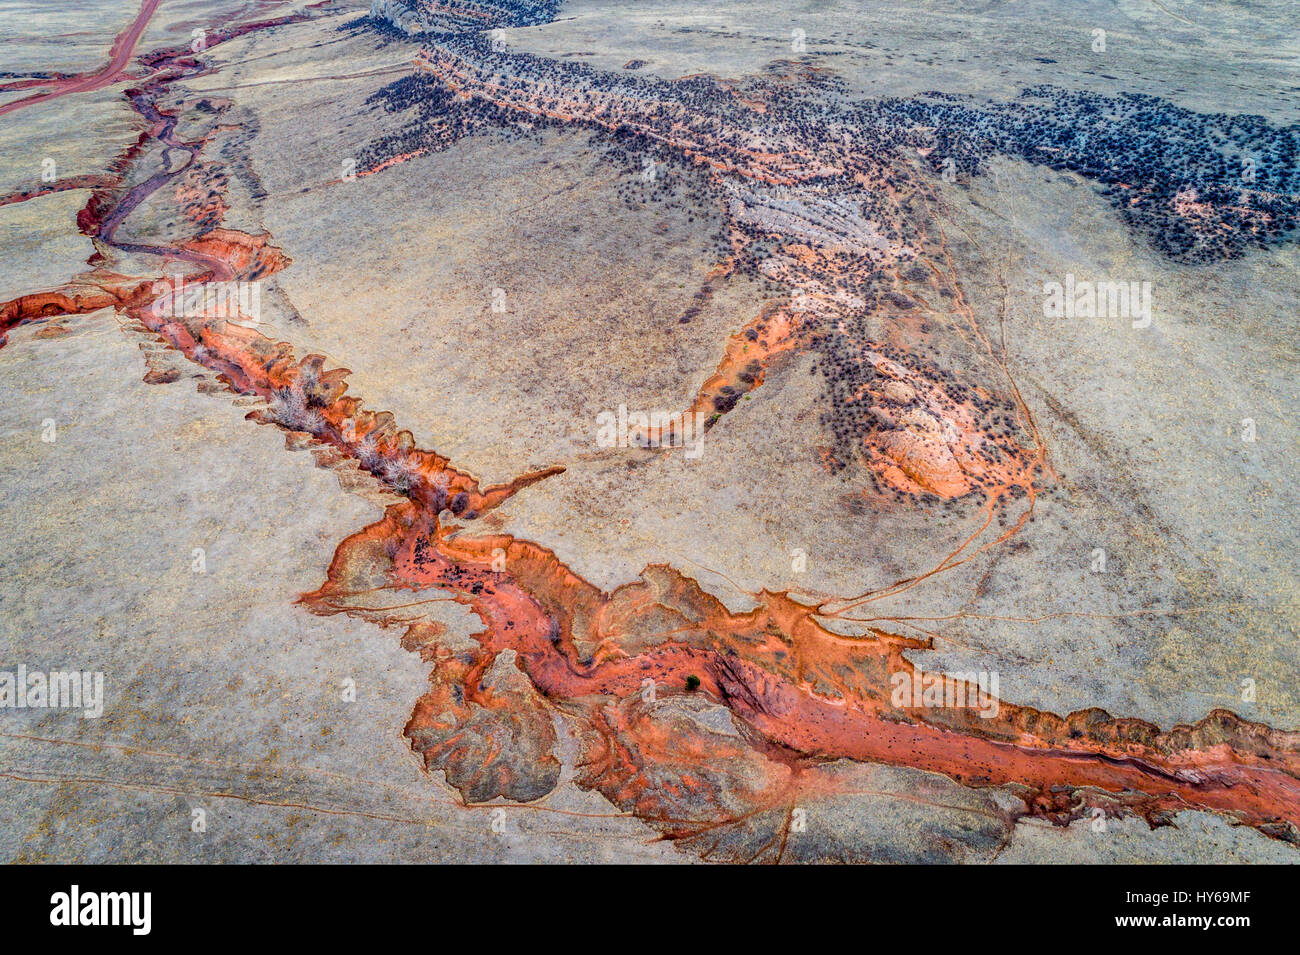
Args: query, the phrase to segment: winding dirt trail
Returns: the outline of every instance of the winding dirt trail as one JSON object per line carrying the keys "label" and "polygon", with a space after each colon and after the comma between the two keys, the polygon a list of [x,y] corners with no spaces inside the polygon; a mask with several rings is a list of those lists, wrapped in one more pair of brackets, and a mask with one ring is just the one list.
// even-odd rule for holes
{"label": "winding dirt trail", "polygon": [[[134,54],[135,48],[162,0],[143,0],[140,11],[135,20],[116,37],[111,48],[109,61],[97,71],[51,80],[48,91],[0,105],[0,116],[28,106],[75,93],[97,90],[126,78],[126,69]],[[7,88],[0,84],[0,89]]]}

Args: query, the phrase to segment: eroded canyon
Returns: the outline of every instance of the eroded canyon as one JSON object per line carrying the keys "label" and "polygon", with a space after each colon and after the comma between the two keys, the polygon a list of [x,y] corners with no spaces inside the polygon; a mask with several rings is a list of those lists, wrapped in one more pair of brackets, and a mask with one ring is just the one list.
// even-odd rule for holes
{"label": "eroded canyon", "polygon": [[[698,861],[1294,861],[1300,834],[1300,694],[1296,693],[1294,288],[1300,192],[1300,129],[1273,60],[1223,40],[1252,81],[1203,101],[1201,47],[1121,6],[1041,7],[1055,26],[1008,52],[1012,13],[929,3],[926,33],[874,6],[747,4],[713,15],[664,4],[463,2],[147,3],[100,45],[106,65],[76,70],[28,35],[22,70],[0,82],[1,225],[13,238],[0,321],[5,440],[4,665],[103,671],[106,715],[86,722],[54,709],[4,712],[4,853],[16,859],[473,859]],[[1053,282],[1070,287],[1068,318],[1043,304]],[[194,809],[215,815],[211,829],[186,839]],[[617,442],[598,437],[602,412],[621,423]]]}

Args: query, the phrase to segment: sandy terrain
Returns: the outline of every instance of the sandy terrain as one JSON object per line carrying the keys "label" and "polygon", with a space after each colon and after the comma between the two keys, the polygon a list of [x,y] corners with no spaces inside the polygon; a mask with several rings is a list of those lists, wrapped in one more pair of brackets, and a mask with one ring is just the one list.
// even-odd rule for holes
{"label": "sandy terrain", "polygon": [[[1134,225],[1090,154],[1059,164],[1006,146],[1025,87],[1102,96],[1148,95],[1171,115],[1257,114],[1242,140],[1271,189],[1266,136],[1294,136],[1296,42],[1274,5],[1183,4],[1162,20],[1140,4],[1003,5],[747,4],[708,14],[675,2],[566,1],[551,21],[519,25],[519,4],[483,4],[503,20],[494,34],[405,35],[355,3],[255,5],[201,1],[160,6],[124,66],[113,59],[122,13],[62,46],[15,14],[0,33],[22,53],[12,72],[92,75],[0,117],[0,288],[7,338],[0,352],[0,667],[104,673],[104,715],[0,708],[1,858],[23,861],[1295,861],[1300,822],[1297,568],[1295,244],[1217,194],[1150,176],[1199,244],[1180,258]],[[1044,286],[1067,279],[1148,283],[1153,320],[1045,314]],[[256,282],[260,309],[239,321],[158,313],[156,281],[177,277]],[[678,448],[602,447],[600,417],[620,408],[707,416],[698,457]],[[993,675],[996,717],[890,699],[897,673]],[[933,89],[956,97],[995,147],[942,125],[918,146]],[[1238,253],[1215,227],[1219,214],[1261,238]]]}

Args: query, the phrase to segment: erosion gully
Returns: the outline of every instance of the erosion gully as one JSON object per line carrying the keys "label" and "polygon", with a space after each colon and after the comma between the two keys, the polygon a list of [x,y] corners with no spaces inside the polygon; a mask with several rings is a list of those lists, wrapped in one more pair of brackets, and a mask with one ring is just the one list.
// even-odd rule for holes
{"label": "erosion gully", "polygon": [[[755,592],[752,611],[733,612],[684,574],[664,564],[647,567],[640,579],[607,593],[585,581],[542,545],[506,535],[473,532],[473,522],[533,483],[563,472],[552,467],[488,488],[435,451],[419,449],[390,413],[369,411],[347,392],[346,371],[238,324],[205,318],[176,318],[153,306],[175,288],[164,266],[181,260],[199,270],[185,281],[256,280],[292,266],[270,237],[216,227],[176,243],[148,245],[118,240],[117,231],[142,202],[178,179],[207,143],[179,139],[177,114],[159,104],[186,79],[211,68],[188,50],[172,48],[139,57],[145,78],[123,94],[140,119],[141,132],[107,171],[0,198],[6,205],[64,189],[92,190],[76,225],[104,247],[160,259],[160,274],[140,281],[110,272],[96,252],[92,272],[66,287],[24,295],[0,306],[0,336],[23,324],[112,308],[132,318],[190,361],[214,371],[230,393],[266,399],[252,417],[333,449],[335,466],[359,467],[400,497],[379,521],[339,543],[324,584],[301,602],[316,614],[347,613],[403,630],[403,644],[434,664],[428,692],[418,700],[405,733],[428,767],[443,770],[468,801],[494,798],[541,799],[556,785],[551,709],[574,724],[582,755],[576,781],[657,827],[668,839],[688,836],[771,805],[788,805],[833,786],[818,768],[842,758],[936,772],[971,788],[1001,787],[1021,802],[1009,819],[1037,815],[1064,824],[1098,808],[1110,815],[1137,813],[1154,825],[1169,824],[1178,811],[1203,808],[1287,842],[1300,843],[1300,737],[1220,710],[1172,731],[1092,709],[1063,716],[999,701],[991,720],[971,708],[899,707],[891,702],[891,676],[917,673],[946,693],[959,689],[987,705],[988,695],[941,675],[920,674],[904,654],[932,644],[875,627],[857,638],[831,632],[816,607],[783,592]],[[49,80],[46,91],[0,107],[0,114],[121,81],[158,0],[145,0],[138,17],[115,41],[109,63],[95,73]],[[674,735],[657,719],[647,680],[663,698],[689,694],[727,708],[742,729],[741,739],[703,732]],[[449,650],[422,602],[447,599],[463,605],[483,622],[473,652]],[[207,47],[312,17],[311,12],[235,26],[211,36]],[[739,752],[758,754],[759,780],[728,778],[726,768]],[[524,684],[487,677],[504,652],[512,650]],[[162,168],[127,186],[153,148],[162,147]],[[992,487],[987,505],[990,514],[1010,504]],[[951,554],[918,580],[955,566]],[[682,792],[698,811],[682,813]]]}

